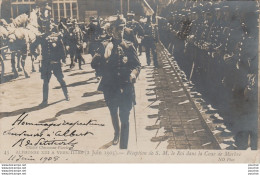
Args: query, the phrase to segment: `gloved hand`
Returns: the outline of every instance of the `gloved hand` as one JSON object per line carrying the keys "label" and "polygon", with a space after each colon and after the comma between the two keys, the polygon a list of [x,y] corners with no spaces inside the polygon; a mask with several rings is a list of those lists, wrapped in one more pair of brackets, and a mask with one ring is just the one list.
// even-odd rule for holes
{"label": "gloved hand", "polygon": [[136,76],[135,75],[131,73],[130,76],[130,83],[136,83]]}
{"label": "gloved hand", "polygon": [[110,57],[111,56],[112,50],[114,46],[112,42],[111,42],[106,46],[104,56],[105,60],[106,59]]}

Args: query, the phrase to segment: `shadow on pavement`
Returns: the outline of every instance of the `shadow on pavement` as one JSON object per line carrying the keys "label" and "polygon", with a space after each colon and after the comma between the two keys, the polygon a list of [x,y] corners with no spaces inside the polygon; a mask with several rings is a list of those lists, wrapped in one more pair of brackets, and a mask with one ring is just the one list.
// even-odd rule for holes
{"label": "shadow on pavement", "polygon": [[[94,81],[91,81],[96,79],[96,77],[91,77],[93,78],[90,78],[87,80],[74,83],[67,85],[67,87],[72,87],[79,86],[83,85],[92,84],[98,83],[98,81],[93,82]],[[58,87],[54,87],[53,89],[61,89],[61,86],[56,86]],[[91,82],[89,82],[90,80]]]}
{"label": "shadow on pavement", "polygon": [[82,97],[88,97],[96,95],[103,94],[103,93],[99,91],[95,91],[93,92],[88,92],[84,93]]}
{"label": "shadow on pavement", "polygon": [[95,69],[94,71],[86,71],[75,73],[68,75],[69,76],[82,75],[84,74],[95,73]]}
{"label": "shadow on pavement", "polygon": [[106,104],[104,100],[102,100],[104,99],[95,101],[89,102],[87,102],[78,106],[77,106],[70,108],[62,110],[57,113],[56,113],[55,117],[58,117],[64,114],[68,114],[78,111],[86,111],[99,108],[106,107]]}
{"label": "shadow on pavement", "polygon": [[5,117],[15,116],[20,115],[25,112],[26,113],[27,113],[40,110],[52,105],[56,104],[62,101],[63,101],[65,100],[60,100],[49,104],[45,106],[39,106],[39,105],[29,108],[19,109],[14,111],[8,112],[0,112],[0,119],[4,118]]}
{"label": "shadow on pavement", "polygon": [[39,123],[43,123],[56,121],[58,117],[65,114],[69,114],[77,111],[86,111],[99,108],[106,107],[106,104],[104,100],[97,100],[99,101],[87,102],[85,103],[78,106],[77,106],[70,108],[62,110],[56,113],[55,117],[46,119],[41,121],[39,121]]}
{"label": "shadow on pavement", "polygon": [[[12,72],[11,74],[10,74],[3,74],[5,75],[1,78],[0,79],[0,84],[4,84],[4,83],[17,81],[25,79],[28,79],[26,78],[22,75],[19,75],[19,77],[15,77]],[[22,78],[20,77],[23,76]]]}

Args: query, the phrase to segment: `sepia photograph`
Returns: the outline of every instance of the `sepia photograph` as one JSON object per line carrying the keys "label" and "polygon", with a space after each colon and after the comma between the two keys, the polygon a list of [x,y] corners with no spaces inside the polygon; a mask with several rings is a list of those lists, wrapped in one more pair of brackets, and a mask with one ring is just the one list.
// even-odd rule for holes
{"label": "sepia photograph", "polygon": [[259,9],[259,1],[237,1],[169,0],[0,0],[0,153],[0,163],[160,163],[260,163],[260,154],[258,105]]}

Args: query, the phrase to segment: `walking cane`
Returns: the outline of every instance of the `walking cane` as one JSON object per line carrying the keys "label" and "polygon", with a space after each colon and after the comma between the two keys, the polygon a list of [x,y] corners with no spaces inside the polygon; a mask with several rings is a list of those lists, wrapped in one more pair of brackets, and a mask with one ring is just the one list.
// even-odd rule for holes
{"label": "walking cane", "polygon": [[[134,99],[132,103],[133,107],[134,118],[135,126],[135,130],[136,142],[136,146],[137,144],[137,133],[136,120],[135,107],[135,102]],[[135,93],[134,84],[133,86],[133,94],[135,100]]]}
{"label": "walking cane", "polygon": [[133,105],[133,109],[134,115],[135,129],[136,143],[137,146],[137,133],[136,120],[135,107],[134,102]]}

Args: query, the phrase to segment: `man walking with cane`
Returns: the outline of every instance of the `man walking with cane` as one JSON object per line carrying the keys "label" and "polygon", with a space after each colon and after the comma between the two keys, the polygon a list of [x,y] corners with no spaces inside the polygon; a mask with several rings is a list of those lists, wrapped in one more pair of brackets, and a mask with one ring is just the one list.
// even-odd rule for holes
{"label": "man walking with cane", "polygon": [[[127,149],[128,145],[129,129],[129,118],[130,112],[132,108],[135,103],[135,99],[134,84],[138,75],[140,71],[141,67],[136,51],[132,43],[123,39],[123,35],[125,26],[125,20],[122,16],[118,16],[115,20],[111,21],[110,26],[108,28],[108,32],[112,39],[108,41],[103,42],[102,45],[94,56],[91,65],[95,69],[100,68],[102,77],[98,90],[103,91],[105,100],[110,112],[113,126],[114,128],[114,138],[112,142],[115,146],[120,140],[120,149]],[[121,126],[121,131],[120,133],[119,121],[118,117],[120,118]]]}

